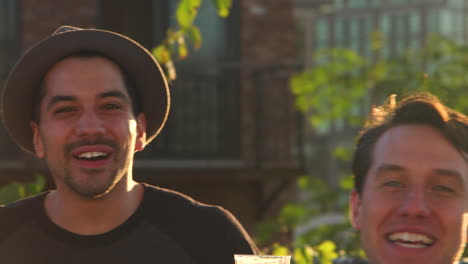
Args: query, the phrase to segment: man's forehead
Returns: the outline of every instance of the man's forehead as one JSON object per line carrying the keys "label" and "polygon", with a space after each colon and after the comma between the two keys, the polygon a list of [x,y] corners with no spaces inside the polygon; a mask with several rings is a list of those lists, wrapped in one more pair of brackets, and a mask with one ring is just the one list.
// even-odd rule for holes
{"label": "man's forehead", "polygon": [[82,57],[70,56],[56,63],[45,76],[41,84],[39,98],[42,98],[39,103],[46,106],[46,110],[58,102],[71,101],[77,101],[81,98],[94,99],[99,99],[109,97],[118,97],[132,105],[132,99],[129,94],[119,66],[112,61],[102,56]]}
{"label": "man's forehead", "polygon": [[58,62],[51,67],[45,75],[41,83],[41,88],[48,91],[52,88],[58,91],[66,90],[70,88],[74,88],[77,84],[79,89],[84,89],[88,87],[81,87],[85,84],[91,86],[96,85],[111,85],[115,88],[123,88],[126,93],[125,80],[122,71],[118,65],[112,61],[104,57],[80,57],[70,56]]}
{"label": "man's forehead", "polygon": [[374,158],[380,155],[389,155],[396,151],[411,152],[420,152],[421,154],[440,153],[445,151],[458,154],[461,158],[461,155],[453,145],[438,129],[428,125],[418,124],[409,124],[407,125],[400,125],[389,129],[381,135],[377,141],[373,150],[373,156]]}
{"label": "man's forehead", "polygon": [[72,73],[74,72],[81,73],[88,69],[113,71],[117,75],[123,78],[122,70],[120,66],[112,60],[108,58],[101,56],[85,56],[71,55],[60,60],[51,66],[45,74],[43,79],[46,80],[52,75],[57,72],[62,73]]}
{"label": "man's forehead", "polygon": [[[392,128],[385,132],[378,140],[372,154],[371,170],[375,173],[379,170],[387,171],[410,170],[424,170],[427,172],[432,171],[436,174],[444,174],[448,175],[459,174],[464,178],[468,178],[468,164],[465,157],[456,149],[448,139],[443,136],[441,132],[434,128],[426,125],[404,125]],[[457,172],[455,173],[442,173],[444,172]]]}
{"label": "man's forehead", "polygon": [[[129,104],[132,102],[131,101],[127,93],[124,92],[119,90],[111,90],[104,92],[95,94],[95,98],[98,99],[113,98],[117,98],[122,100]],[[45,98],[47,98],[46,105],[47,103],[47,108],[49,108],[55,104],[61,102],[72,102],[77,101],[80,99],[78,97],[73,95],[60,94],[56,94],[54,95],[50,95]]]}

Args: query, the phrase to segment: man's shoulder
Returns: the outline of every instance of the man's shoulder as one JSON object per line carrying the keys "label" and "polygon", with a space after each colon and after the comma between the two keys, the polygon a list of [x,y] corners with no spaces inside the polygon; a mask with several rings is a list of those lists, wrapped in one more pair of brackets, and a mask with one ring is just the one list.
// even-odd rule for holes
{"label": "man's shoulder", "polygon": [[37,195],[22,199],[9,204],[0,206],[0,222],[4,223],[5,219],[19,218],[17,219],[22,218],[35,212],[34,208],[35,209],[39,207],[44,199],[47,193],[42,193]]}
{"label": "man's shoulder", "polygon": [[0,234],[4,235],[13,231],[27,220],[30,219],[40,206],[46,194],[47,193],[41,193],[41,194],[23,199],[17,201],[10,204],[0,206]]}
{"label": "man's shoulder", "polygon": [[30,212],[30,208],[31,209],[40,205],[47,193],[42,193],[37,195],[18,200],[12,203],[0,206],[0,213],[2,216],[6,216],[10,214],[13,214],[25,212]]}
{"label": "man's shoulder", "polygon": [[203,229],[206,228],[213,230],[238,229],[243,230],[241,225],[232,213],[220,206],[206,204],[198,201],[184,194],[171,190],[145,184],[145,195],[143,208],[147,216],[161,223],[167,221],[167,225],[171,225],[184,223],[183,226],[187,228]]}
{"label": "man's shoulder", "polygon": [[145,204],[149,207],[157,208],[161,210],[167,211],[173,211],[179,213],[183,213],[185,212],[193,214],[194,213],[200,213],[204,216],[206,213],[217,214],[223,214],[228,213],[225,209],[219,206],[211,205],[200,202],[185,194],[172,190],[154,186],[146,184],[144,184],[145,188]]}
{"label": "man's shoulder", "polygon": [[[151,222],[186,248],[190,250],[190,254],[196,258],[203,259],[202,255],[206,248],[217,248],[219,255],[230,257],[217,263],[231,262],[232,254],[252,254],[258,252],[250,237],[238,221],[233,214],[221,207],[202,203],[197,201],[190,197],[175,191],[170,190],[145,184],[144,210],[147,217],[151,218]],[[200,243],[200,238],[203,238],[204,243]]]}

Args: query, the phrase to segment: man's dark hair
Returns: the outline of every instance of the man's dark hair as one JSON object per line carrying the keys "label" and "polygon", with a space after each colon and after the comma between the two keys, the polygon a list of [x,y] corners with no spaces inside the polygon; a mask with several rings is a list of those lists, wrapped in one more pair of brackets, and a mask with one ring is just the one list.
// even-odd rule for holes
{"label": "man's dark hair", "polygon": [[403,99],[399,104],[390,103],[378,108],[374,108],[364,128],[359,135],[352,163],[352,169],[355,180],[354,179],[355,190],[360,194],[362,194],[367,173],[372,163],[373,152],[377,141],[385,132],[394,127],[402,125],[415,124],[421,124],[430,126],[436,129],[464,156],[468,151],[468,118],[464,115],[442,104],[437,97],[428,93],[420,93]]}
{"label": "man's dark hair", "polygon": [[[137,89],[135,87],[135,82],[130,77],[126,70],[118,63],[111,58],[101,53],[94,51],[80,51],[71,54],[56,62],[69,58],[93,58],[100,57],[105,58],[117,64],[119,68],[122,75],[123,81],[131,100],[132,108],[133,113],[136,117],[141,111],[139,100],[139,97],[137,93]],[[45,95],[45,91],[43,79],[42,79],[33,97],[33,108],[34,110],[30,119],[39,122],[40,120],[40,105]],[[43,78],[46,76],[44,74]]]}

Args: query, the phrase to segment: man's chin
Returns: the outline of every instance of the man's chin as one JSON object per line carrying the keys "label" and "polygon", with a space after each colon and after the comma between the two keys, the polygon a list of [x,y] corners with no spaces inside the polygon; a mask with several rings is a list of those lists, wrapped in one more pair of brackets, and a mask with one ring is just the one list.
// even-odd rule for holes
{"label": "man's chin", "polygon": [[[93,177],[93,176],[88,179],[88,183],[94,180],[93,184],[82,183],[76,182],[71,179],[66,180],[65,183],[74,193],[83,198],[93,199],[97,199],[102,198],[106,196],[112,192],[118,182],[116,178],[108,178],[107,181],[101,183],[97,183],[94,181],[99,180],[99,177]],[[97,176],[103,176],[101,175],[94,175]]]}
{"label": "man's chin", "polygon": [[69,184],[70,189],[76,194],[82,198],[93,199],[99,199],[104,197],[111,192],[113,186],[99,187],[79,186],[70,186]]}
{"label": "man's chin", "polygon": [[453,261],[441,258],[440,254],[435,254],[438,250],[430,247],[424,248],[406,247],[408,248],[402,247],[397,245],[396,247],[389,252],[382,253],[381,251],[379,255],[368,256],[369,264],[398,264],[402,263],[421,264],[438,263],[449,264],[453,263]]}

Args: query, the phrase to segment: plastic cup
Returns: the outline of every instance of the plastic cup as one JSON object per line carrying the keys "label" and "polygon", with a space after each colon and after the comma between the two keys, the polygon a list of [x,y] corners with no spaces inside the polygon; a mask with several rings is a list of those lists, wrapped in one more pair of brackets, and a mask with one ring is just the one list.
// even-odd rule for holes
{"label": "plastic cup", "polygon": [[234,255],[235,263],[236,264],[290,264],[290,260],[291,256],[285,256],[263,255],[236,255],[238,254]]}

